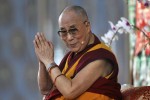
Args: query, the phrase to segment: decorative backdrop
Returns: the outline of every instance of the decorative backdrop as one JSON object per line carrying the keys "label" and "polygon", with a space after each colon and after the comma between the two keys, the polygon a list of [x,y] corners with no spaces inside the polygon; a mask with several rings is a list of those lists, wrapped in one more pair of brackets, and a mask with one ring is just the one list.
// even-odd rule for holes
{"label": "decorative backdrop", "polygon": [[[130,34],[130,53],[131,63],[130,67],[132,79],[132,82],[134,86],[143,86],[150,85],[150,45],[145,46],[146,43],[150,42],[145,39],[143,34],[142,31],[145,32],[147,36],[149,36],[150,38],[150,7],[143,2],[144,0],[133,0],[129,0],[129,16],[130,22],[137,26],[141,31],[137,30],[135,30],[136,34]],[[148,3],[150,4],[150,0]],[[149,0],[145,0],[146,1],[148,1]]]}

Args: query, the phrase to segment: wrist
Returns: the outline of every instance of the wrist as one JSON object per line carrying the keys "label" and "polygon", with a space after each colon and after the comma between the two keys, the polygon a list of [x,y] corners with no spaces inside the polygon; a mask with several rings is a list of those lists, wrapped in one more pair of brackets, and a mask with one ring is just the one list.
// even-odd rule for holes
{"label": "wrist", "polygon": [[55,63],[54,60],[47,60],[43,61],[43,62],[47,69],[47,65],[48,66],[50,65],[48,64]]}
{"label": "wrist", "polygon": [[52,62],[50,63],[46,65],[45,64],[47,71],[50,71],[51,68],[56,66],[58,65],[54,62]]}

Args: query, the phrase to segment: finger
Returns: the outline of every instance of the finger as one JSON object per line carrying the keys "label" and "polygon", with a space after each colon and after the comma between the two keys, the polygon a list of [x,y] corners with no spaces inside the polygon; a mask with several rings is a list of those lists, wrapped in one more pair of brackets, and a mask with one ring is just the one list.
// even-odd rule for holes
{"label": "finger", "polygon": [[41,37],[43,41],[47,41],[45,37],[44,33],[41,33]]}
{"label": "finger", "polygon": [[35,49],[39,47],[38,46],[35,40],[33,42]]}
{"label": "finger", "polygon": [[40,61],[39,57],[38,56],[37,49],[38,51],[38,46],[35,40],[33,40],[34,47],[35,49],[35,53],[37,57],[38,61]]}
{"label": "finger", "polygon": [[41,46],[40,41],[37,34],[36,36],[35,34],[35,42],[38,48]]}
{"label": "finger", "polygon": [[42,38],[42,37],[41,33],[38,33],[38,38],[41,45],[45,45],[45,43],[43,42],[45,42]]}
{"label": "finger", "polygon": [[53,48],[53,46],[52,42],[48,41],[49,46],[52,48]]}
{"label": "finger", "polygon": [[44,35],[44,33],[42,33],[40,34],[43,44],[46,45],[47,41]]}

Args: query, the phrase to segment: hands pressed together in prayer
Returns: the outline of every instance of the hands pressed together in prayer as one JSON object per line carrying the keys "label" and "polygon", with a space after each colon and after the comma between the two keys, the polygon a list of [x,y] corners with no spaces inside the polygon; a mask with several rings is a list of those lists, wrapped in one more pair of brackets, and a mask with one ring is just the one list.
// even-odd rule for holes
{"label": "hands pressed together in prayer", "polygon": [[36,55],[39,61],[43,62],[45,66],[46,66],[51,63],[54,62],[54,49],[53,44],[49,41],[47,41],[44,35],[44,33],[37,33],[35,36],[34,42],[33,40]]}

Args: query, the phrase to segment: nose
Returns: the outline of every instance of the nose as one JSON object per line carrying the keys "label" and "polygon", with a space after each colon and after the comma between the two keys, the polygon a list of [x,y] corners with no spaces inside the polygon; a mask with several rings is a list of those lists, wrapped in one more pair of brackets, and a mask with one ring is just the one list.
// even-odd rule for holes
{"label": "nose", "polygon": [[68,33],[67,35],[67,39],[70,40],[74,39],[73,38],[73,36],[72,35]]}

